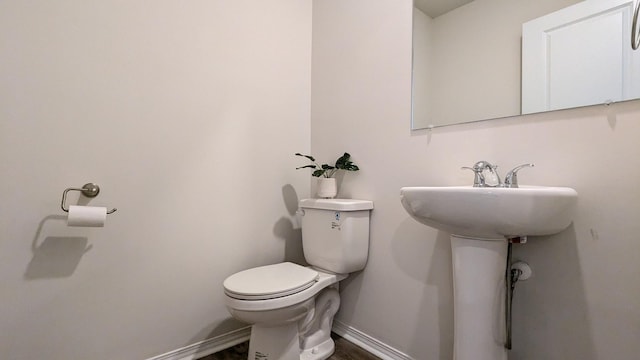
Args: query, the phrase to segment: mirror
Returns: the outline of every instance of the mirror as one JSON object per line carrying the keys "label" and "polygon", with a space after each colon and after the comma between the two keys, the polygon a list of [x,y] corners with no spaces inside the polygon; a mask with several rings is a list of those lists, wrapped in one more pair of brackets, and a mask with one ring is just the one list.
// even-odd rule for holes
{"label": "mirror", "polygon": [[414,0],[413,35],[412,130],[476,121],[640,98],[640,70],[640,51],[632,51],[630,44],[634,0]]}

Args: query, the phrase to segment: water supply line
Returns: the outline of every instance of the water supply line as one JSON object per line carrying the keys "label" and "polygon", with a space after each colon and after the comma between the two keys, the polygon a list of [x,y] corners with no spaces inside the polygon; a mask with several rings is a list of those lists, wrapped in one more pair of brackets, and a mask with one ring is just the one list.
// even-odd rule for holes
{"label": "water supply line", "polygon": [[513,243],[526,243],[526,237],[519,237],[517,238],[512,238],[508,239],[508,246],[506,266],[505,277],[506,289],[505,308],[506,330],[506,341],[504,346],[508,350],[512,350],[512,308],[513,294],[516,282],[518,281],[523,273],[522,269],[512,266],[512,247]]}

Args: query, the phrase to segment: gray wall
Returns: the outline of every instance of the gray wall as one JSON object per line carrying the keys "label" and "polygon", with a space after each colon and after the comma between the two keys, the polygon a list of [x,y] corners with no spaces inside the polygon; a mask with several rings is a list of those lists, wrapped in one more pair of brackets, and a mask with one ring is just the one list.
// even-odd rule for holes
{"label": "gray wall", "polygon": [[[232,321],[223,303],[222,282],[226,276],[245,268],[300,257],[300,231],[295,219],[296,197],[308,197],[308,173],[293,170],[301,162],[292,154],[309,151],[311,1],[283,0],[264,2],[249,0],[217,1],[0,1],[0,234],[0,358],[10,359],[143,359],[185,346],[245,325]],[[90,181],[98,182],[103,192],[89,204],[119,208],[101,229],[68,228],[59,205],[63,189]],[[69,203],[76,204],[78,194],[71,193]]]}
{"label": "gray wall", "polygon": [[451,359],[453,331],[451,256],[448,235],[422,225],[409,218],[399,203],[399,189],[403,186],[469,185],[473,178],[459,168],[483,159],[499,164],[503,170],[525,162],[535,162],[536,168],[524,170],[520,176],[521,184],[571,186],[579,192],[579,210],[573,225],[560,235],[530,239],[530,243],[516,247],[515,258],[525,260],[534,268],[534,278],[518,285],[515,296],[513,359],[632,359],[640,352],[640,281],[639,241],[640,181],[640,102],[634,102],[529,116],[410,133],[411,45],[411,1],[322,0],[313,3],[312,151],[319,158],[330,158],[348,150],[362,170],[358,173],[344,175],[339,196],[373,200],[370,259],[365,270],[344,281],[342,288],[342,307],[337,319],[417,359]]}

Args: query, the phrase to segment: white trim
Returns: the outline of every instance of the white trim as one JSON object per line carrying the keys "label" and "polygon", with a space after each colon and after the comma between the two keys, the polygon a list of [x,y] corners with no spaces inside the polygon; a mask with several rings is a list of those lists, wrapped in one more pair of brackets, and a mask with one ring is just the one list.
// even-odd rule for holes
{"label": "white trim", "polygon": [[249,340],[251,331],[251,327],[246,327],[224,334],[175,350],[147,359],[148,360],[194,360],[214,353],[220,351]]}
{"label": "white trim", "polygon": [[364,333],[339,321],[334,319],[332,330],[337,334],[356,345],[364,349],[374,355],[379,357],[383,360],[414,360],[414,359],[398,350]]}
{"label": "white trim", "polygon": [[[250,339],[251,327],[246,327],[221,335],[175,350],[147,359],[148,360],[194,360],[228,348]],[[414,360],[414,359],[400,351],[354,328],[334,319],[332,331],[349,341],[383,360]]]}

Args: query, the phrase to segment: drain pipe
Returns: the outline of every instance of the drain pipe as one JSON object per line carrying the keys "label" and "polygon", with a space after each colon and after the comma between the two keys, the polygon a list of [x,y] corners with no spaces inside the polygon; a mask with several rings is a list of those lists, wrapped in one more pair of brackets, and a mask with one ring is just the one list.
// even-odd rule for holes
{"label": "drain pipe", "polygon": [[525,237],[508,238],[508,245],[505,277],[506,291],[505,308],[506,330],[506,336],[505,349],[512,350],[512,306],[513,294],[516,283],[520,280],[527,280],[531,275],[531,270],[527,263],[521,262],[517,262],[511,265],[512,257],[512,243],[518,243],[522,244],[527,242],[527,238]]}

